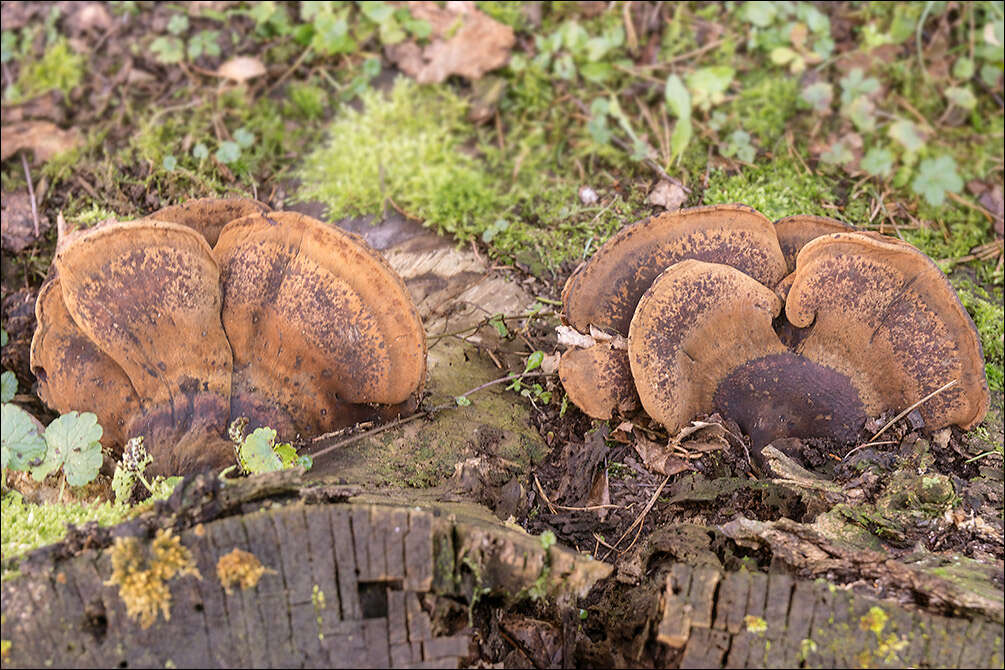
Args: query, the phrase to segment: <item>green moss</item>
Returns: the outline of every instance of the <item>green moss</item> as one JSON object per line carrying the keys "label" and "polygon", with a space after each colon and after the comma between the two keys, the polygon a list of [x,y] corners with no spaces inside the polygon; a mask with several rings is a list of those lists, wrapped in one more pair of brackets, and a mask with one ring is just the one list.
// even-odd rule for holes
{"label": "green moss", "polygon": [[80,82],[83,72],[84,57],[72,51],[65,39],[59,39],[48,47],[40,60],[33,62],[26,62],[18,77],[17,88],[21,93],[20,99],[29,99],[50,90],[57,90],[63,93],[64,97]]}
{"label": "green moss", "polygon": [[954,279],[952,282],[962,303],[973,319],[979,333],[985,357],[985,367],[989,388],[999,391],[1005,390],[1005,317],[1001,308],[1003,293],[1001,287],[993,288],[994,296],[968,279]]}
{"label": "green moss", "polygon": [[759,69],[756,74],[743,81],[740,95],[730,104],[730,113],[740,119],[742,128],[759,138],[762,148],[769,149],[782,137],[791,118],[797,112],[798,82],[796,78]]}
{"label": "green moss", "polygon": [[4,564],[37,548],[59,541],[66,535],[66,524],[80,524],[90,521],[97,521],[100,526],[110,526],[123,521],[130,512],[130,508],[109,503],[52,503],[40,505],[25,502],[22,496],[14,490],[4,494],[1,504],[2,510],[0,555]]}
{"label": "green moss", "polygon": [[837,199],[830,186],[830,180],[809,174],[797,163],[788,159],[778,159],[750,168],[742,169],[739,173],[731,175],[721,170],[716,170],[711,173],[708,187],[703,195],[707,204],[731,203],[738,202],[754,207],[772,220],[795,214],[811,214],[845,218],[835,210],[822,207],[823,203],[834,203]]}
{"label": "green moss", "polygon": [[481,232],[499,208],[500,195],[494,182],[462,146],[470,134],[465,120],[466,104],[447,89],[418,85],[400,78],[387,99],[378,91],[368,90],[362,95],[363,111],[346,109],[329,130],[330,139],[327,145],[308,156],[299,174],[304,183],[297,196],[302,200],[317,200],[327,205],[330,217],[357,216],[382,212],[387,199],[441,231],[465,239]]}

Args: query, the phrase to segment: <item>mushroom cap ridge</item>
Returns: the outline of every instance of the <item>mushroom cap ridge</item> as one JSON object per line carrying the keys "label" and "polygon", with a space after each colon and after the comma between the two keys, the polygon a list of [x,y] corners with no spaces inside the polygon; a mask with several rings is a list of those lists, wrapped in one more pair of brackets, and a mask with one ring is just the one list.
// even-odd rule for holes
{"label": "mushroom cap ridge", "polygon": [[234,352],[235,370],[232,416],[248,416],[254,424],[269,424],[282,435],[322,433],[354,423],[376,411],[364,404],[406,405],[420,393],[425,380],[426,341],[422,323],[402,281],[378,254],[355,236],[294,211],[250,215],[229,223],[221,233],[215,252],[220,263],[224,288],[223,322]]}
{"label": "mushroom cap ridge", "polygon": [[58,252],[54,261],[66,309],[81,332],[126,374],[143,410],[127,428],[130,435],[142,434],[159,472],[190,471],[227,462],[231,451],[221,439],[229,414],[232,360],[230,347],[220,321],[221,295],[218,266],[204,237],[185,225],[153,221],[110,223],[74,239]]}
{"label": "mushroom cap ridge", "polygon": [[744,205],[730,204],[694,208],[666,213],[640,221],[625,228],[609,240],[569,278],[563,290],[564,320],[580,331],[586,332],[590,324],[626,335],[640,298],[664,269],[686,258],[730,265],[772,288],[787,272],[772,222],[755,210]]}
{"label": "mushroom cap ridge", "polygon": [[882,236],[859,233],[837,233],[812,240],[800,251],[785,308],[790,323],[810,331],[799,343],[798,353],[811,360],[839,371],[853,380],[870,416],[891,409],[904,409],[955,378],[957,384],[918,407],[929,430],[955,424],[967,430],[983,420],[989,401],[980,340],[975,326],[945,276],[930,258],[909,244]]}

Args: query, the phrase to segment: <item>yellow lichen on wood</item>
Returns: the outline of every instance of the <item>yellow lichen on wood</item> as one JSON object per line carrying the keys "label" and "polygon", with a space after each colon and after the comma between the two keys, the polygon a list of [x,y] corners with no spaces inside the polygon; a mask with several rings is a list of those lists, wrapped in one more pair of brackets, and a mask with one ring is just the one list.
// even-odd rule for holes
{"label": "yellow lichen on wood", "polygon": [[182,544],[179,537],[173,535],[170,529],[159,529],[150,547],[149,553],[144,551],[139,541],[133,537],[117,538],[110,551],[113,572],[106,584],[119,586],[119,594],[126,606],[128,616],[138,621],[143,629],[149,628],[157,618],[158,611],[169,621],[171,594],[166,582],[176,576],[190,575],[201,578],[190,551]]}
{"label": "yellow lichen on wood", "polygon": [[242,589],[247,589],[255,586],[265,573],[275,573],[275,571],[265,567],[255,555],[235,547],[231,552],[222,556],[218,559],[216,570],[218,578],[227,593],[231,593],[232,587],[238,586]]}

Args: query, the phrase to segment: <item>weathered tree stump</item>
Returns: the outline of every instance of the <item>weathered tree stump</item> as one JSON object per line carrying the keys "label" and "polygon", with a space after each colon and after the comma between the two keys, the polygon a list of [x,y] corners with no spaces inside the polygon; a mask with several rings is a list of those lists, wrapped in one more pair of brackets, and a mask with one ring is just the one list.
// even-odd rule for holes
{"label": "weathered tree stump", "polygon": [[720,667],[884,667],[1001,668],[1004,657],[1002,624],[980,616],[970,618],[948,618],[836,588],[823,581],[798,580],[784,573],[765,574],[745,571],[723,573],[713,568],[672,565],[663,597],[663,615],[656,636],[664,644],[684,650],[679,664],[681,668]]}
{"label": "weathered tree stump", "polygon": [[[115,557],[125,543],[138,541],[141,552],[150,552],[150,524],[126,523],[105,536],[119,535],[112,546],[75,552],[47,550],[25,563],[24,574],[3,585],[3,638],[11,643],[3,665],[11,667],[229,667],[454,667],[469,654],[469,630],[440,630],[442,623],[431,616],[438,598],[473,598],[493,592],[512,594],[536,585],[552,594],[586,592],[611,567],[557,546],[545,547],[541,539],[450,507],[328,502],[330,490],[305,488],[302,498],[245,502],[240,514],[203,521],[188,508],[167,518],[161,508],[162,525],[185,525],[181,520],[197,521],[175,533],[200,576],[178,574],[166,580],[167,594],[154,603],[154,618],[146,627],[127,612],[126,591],[113,582]],[[225,489],[201,509],[232,510],[242,499]],[[220,559],[229,556],[238,567],[232,580],[224,579]],[[250,482],[244,488],[255,489],[250,498],[281,489]],[[241,585],[240,578],[260,563],[261,572]],[[145,565],[133,564],[134,569],[156,566],[156,557]]]}

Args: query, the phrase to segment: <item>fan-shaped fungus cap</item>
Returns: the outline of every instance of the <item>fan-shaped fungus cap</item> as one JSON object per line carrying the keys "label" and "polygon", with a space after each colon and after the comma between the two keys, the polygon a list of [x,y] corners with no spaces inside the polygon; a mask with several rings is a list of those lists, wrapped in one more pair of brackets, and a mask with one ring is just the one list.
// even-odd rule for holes
{"label": "fan-shaped fungus cap", "polygon": [[786,266],[772,222],[748,206],[731,204],[696,208],[665,213],[639,222],[622,230],[601,247],[593,257],[568,279],[563,292],[564,317],[570,325],[585,332],[590,324],[626,334],[640,298],[664,269],[682,260],[689,259],[730,265],[768,287],[773,287],[786,273]]}
{"label": "fan-shaped fungus cap", "polygon": [[980,341],[975,326],[944,275],[929,258],[907,243],[872,234],[842,233],[814,239],[801,250],[786,304],[786,316],[794,326],[813,329],[799,344],[798,352],[807,359],[836,370],[851,379],[869,415],[907,407],[955,379],[957,383],[918,407],[929,430],[954,424],[966,429],[978,424],[986,413],[989,401]]}
{"label": "fan-shaped fungus cap", "polygon": [[215,251],[220,264],[224,286],[223,323],[233,349],[235,372],[231,415],[248,417],[253,425],[269,425],[286,437],[329,431],[352,424],[376,412],[362,404],[375,403],[409,408],[424,384],[426,346],[423,325],[403,283],[383,259],[357,237],[309,217],[290,212],[246,216],[227,225],[221,233]]}
{"label": "fan-shaped fungus cap", "polygon": [[666,269],[644,295],[632,320],[629,335],[629,358],[632,372],[642,405],[650,416],[674,433],[700,413],[713,411],[719,384],[733,371],[749,362],[784,353],[785,349],[772,329],[772,320],[781,310],[781,302],[771,290],[737,269],[726,265],[687,259]]}
{"label": "fan-shaped fungus cap", "polygon": [[[170,223],[143,221],[105,225],[74,239],[57,253],[54,264],[67,313],[81,333],[125,375],[140,404],[140,415],[127,422],[129,435],[144,435],[159,472],[183,472],[224,463],[231,453],[219,436],[225,428],[229,414],[231,351],[220,322],[221,298],[218,269],[206,239],[188,227]],[[60,319],[59,309],[47,309],[58,301],[39,302],[41,339],[35,349],[36,361],[53,360],[40,383],[42,397],[59,397],[54,384],[75,372],[59,368],[59,358],[49,349],[67,338],[45,338],[45,319]],[[92,405],[95,389],[78,384],[73,388],[82,395],[67,407],[55,406],[62,411]],[[109,379],[118,392],[121,376],[109,371]]]}
{"label": "fan-shaped fungus cap", "polygon": [[185,225],[198,231],[205,237],[210,246],[215,246],[221,230],[230,221],[252,214],[265,214],[272,210],[266,205],[256,200],[245,198],[203,198],[190,200],[180,204],[163,208],[145,217],[146,220],[155,220]]}
{"label": "fan-shaped fungus cap", "polygon": [[569,397],[584,413],[594,418],[608,420],[616,412],[624,414],[635,409],[638,404],[638,397],[629,365],[627,352],[613,347],[608,342],[601,342],[584,349],[570,349],[561,356],[558,370],[560,379]]}
{"label": "fan-shaped fungus cap", "polygon": [[111,450],[120,449],[127,439],[128,424],[140,414],[140,405],[129,379],[119,365],[103,352],[78,327],[67,310],[58,277],[51,277],[43,286],[37,298],[35,313],[38,326],[32,340],[30,353],[31,369],[37,380],[39,396],[46,405],[64,411],[76,410],[95,413],[103,430],[102,443]]}
{"label": "fan-shaped fungus cap", "polygon": [[796,215],[783,218],[775,222],[775,230],[786,264],[788,273],[794,272],[797,254],[808,242],[818,237],[829,234],[845,232],[855,232],[855,228],[849,224],[827,217],[808,215]]}

